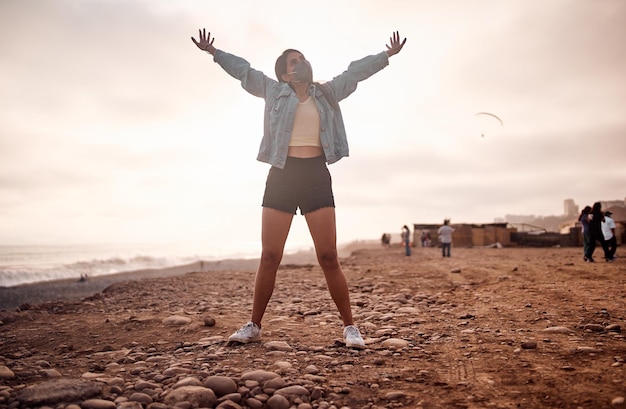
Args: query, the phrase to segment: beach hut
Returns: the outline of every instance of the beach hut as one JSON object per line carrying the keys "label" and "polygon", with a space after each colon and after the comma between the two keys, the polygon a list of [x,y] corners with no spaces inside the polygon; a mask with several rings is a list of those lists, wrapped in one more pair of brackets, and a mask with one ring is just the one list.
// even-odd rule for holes
{"label": "beach hut", "polygon": [[[452,237],[453,246],[462,247],[487,246],[494,245],[499,242],[502,246],[511,246],[511,233],[516,231],[516,228],[509,227],[507,223],[473,224],[462,223],[458,224],[452,224],[455,230]],[[419,243],[422,232],[425,231],[429,233],[432,241],[432,246],[439,246],[440,244],[437,231],[441,225],[437,224],[414,224],[414,237],[413,239],[414,243]]]}

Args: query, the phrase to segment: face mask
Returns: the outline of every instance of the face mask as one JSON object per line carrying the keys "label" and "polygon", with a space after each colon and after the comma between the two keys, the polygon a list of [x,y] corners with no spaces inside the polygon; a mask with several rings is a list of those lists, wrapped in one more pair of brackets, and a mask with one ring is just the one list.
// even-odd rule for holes
{"label": "face mask", "polygon": [[293,78],[291,82],[310,83],[312,82],[312,69],[308,61],[304,60],[296,65],[293,72],[289,73]]}

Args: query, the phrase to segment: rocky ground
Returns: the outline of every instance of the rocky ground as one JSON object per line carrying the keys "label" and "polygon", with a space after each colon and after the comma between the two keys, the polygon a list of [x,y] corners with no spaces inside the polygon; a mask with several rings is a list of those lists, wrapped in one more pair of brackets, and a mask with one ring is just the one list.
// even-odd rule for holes
{"label": "rocky ground", "polygon": [[0,408],[127,408],[131,409],[192,408],[539,408],[626,408],[626,339],[622,332],[626,319],[626,258],[612,263],[583,263],[580,248],[521,249],[515,248],[453,248],[451,259],[442,259],[437,249],[414,249],[412,257],[404,257],[398,247],[360,250],[341,260],[350,283],[354,316],[366,340],[366,350],[347,349],[341,342],[341,323],[317,264],[283,265],[264,321],[262,342],[246,345],[229,345],[226,338],[249,318],[254,272],[248,269],[185,274],[180,276],[120,281],[84,299],[33,304],[0,312]]}

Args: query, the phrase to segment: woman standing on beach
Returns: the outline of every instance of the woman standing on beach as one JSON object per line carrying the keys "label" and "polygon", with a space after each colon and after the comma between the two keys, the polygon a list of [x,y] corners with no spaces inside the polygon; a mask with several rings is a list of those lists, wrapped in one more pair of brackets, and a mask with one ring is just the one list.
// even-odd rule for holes
{"label": "woman standing on beach", "polygon": [[410,231],[407,225],[404,225],[401,230],[401,237],[405,250],[405,256],[410,256],[411,254],[410,241]]}
{"label": "woman standing on beach", "polygon": [[260,340],[262,319],[273,292],[277,272],[293,217],[298,207],[305,218],[313,240],[318,261],[323,271],[331,296],[339,311],[344,325],[343,335],[347,347],[364,348],[364,341],[353,321],[347,282],[338,259],[336,244],[335,207],[330,174],[327,166],[348,155],[348,147],[342,115],[338,103],[355,91],[358,82],[366,79],[388,65],[390,57],[401,51],[407,39],[401,40],[398,32],[393,33],[386,51],[352,62],[346,71],[324,84],[313,82],[311,66],[302,53],[293,49],[286,50],[276,59],[275,70],[277,81],[252,68],[246,60],[213,47],[214,38],[202,28],[199,32],[199,40],[191,38],[198,48],[212,55],[214,60],[230,75],[241,82],[243,88],[251,94],[265,99],[264,131],[257,160],[271,164],[262,204],[262,253],[255,279],[251,320],[230,336],[229,341],[243,343]]}
{"label": "woman standing on beach", "polygon": [[581,212],[578,219],[581,224],[581,230],[583,241],[583,252],[584,256],[583,258],[585,262],[594,262],[590,251],[591,249],[591,240],[589,228],[589,221],[591,210],[591,206],[585,206]]}

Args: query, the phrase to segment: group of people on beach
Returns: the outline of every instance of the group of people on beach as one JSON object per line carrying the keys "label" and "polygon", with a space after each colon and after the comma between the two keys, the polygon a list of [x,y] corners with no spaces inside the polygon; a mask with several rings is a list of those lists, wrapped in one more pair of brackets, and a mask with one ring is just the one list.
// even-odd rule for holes
{"label": "group of people on beach", "polygon": [[596,202],[591,206],[584,206],[578,219],[581,225],[583,241],[583,260],[586,262],[595,262],[593,257],[597,244],[600,243],[604,253],[604,259],[608,262],[614,262],[617,244],[617,239],[615,233],[616,226],[610,211],[602,212],[602,206],[600,202]]}

